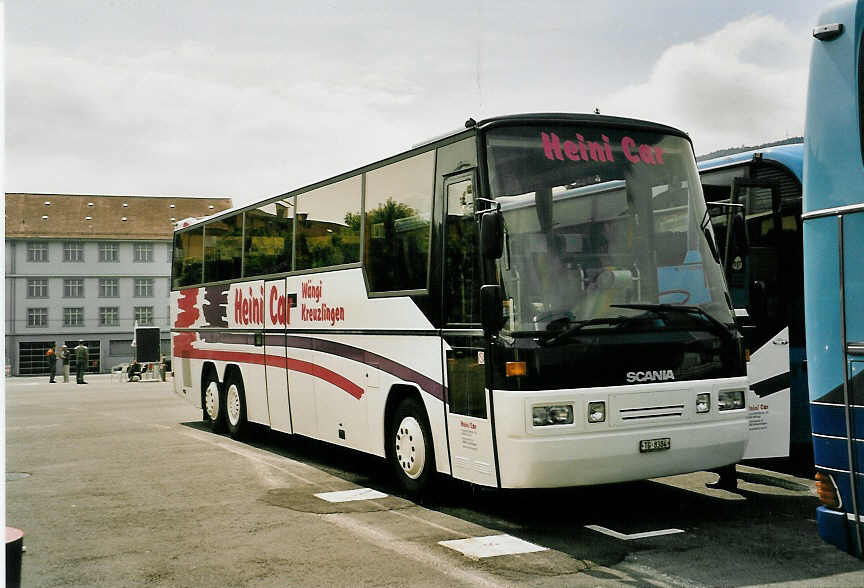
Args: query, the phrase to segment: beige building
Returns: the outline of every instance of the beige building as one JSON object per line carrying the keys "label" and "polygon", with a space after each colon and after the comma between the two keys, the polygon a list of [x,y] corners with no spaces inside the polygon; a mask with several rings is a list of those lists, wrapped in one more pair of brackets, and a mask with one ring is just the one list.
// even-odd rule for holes
{"label": "beige building", "polygon": [[161,328],[163,352],[169,351],[169,302],[173,222],[190,217],[203,217],[232,207],[229,198],[196,198],[8,193],[5,200],[6,246],[5,254],[6,373],[13,375],[40,375],[48,372],[45,352],[51,342],[59,346],[84,339],[90,351],[89,372],[108,372],[112,365],[130,360],[133,324],[157,326]]}

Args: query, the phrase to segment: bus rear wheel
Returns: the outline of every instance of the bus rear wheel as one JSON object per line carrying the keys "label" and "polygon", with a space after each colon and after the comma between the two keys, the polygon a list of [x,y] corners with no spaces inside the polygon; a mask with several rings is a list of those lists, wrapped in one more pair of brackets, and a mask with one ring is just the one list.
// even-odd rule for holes
{"label": "bus rear wheel", "polygon": [[424,408],[421,402],[414,398],[406,398],[398,406],[393,416],[388,437],[388,456],[399,484],[406,493],[413,495],[422,494],[429,486],[435,471],[434,454],[430,429]]}
{"label": "bus rear wheel", "polygon": [[245,391],[241,377],[237,375],[233,375],[226,379],[226,387],[225,400],[227,420],[227,426],[229,434],[233,439],[241,439],[246,433],[248,428],[248,424],[246,412]]}
{"label": "bus rear wheel", "polygon": [[210,421],[212,431],[215,433],[220,433],[224,430],[226,417],[225,402],[225,396],[215,375],[212,374],[207,376],[204,383],[203,400],[205,419]]}

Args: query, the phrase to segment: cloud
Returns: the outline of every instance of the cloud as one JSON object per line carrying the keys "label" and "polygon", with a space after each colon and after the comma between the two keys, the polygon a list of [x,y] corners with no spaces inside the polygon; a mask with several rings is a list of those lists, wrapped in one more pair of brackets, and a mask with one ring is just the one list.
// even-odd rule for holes
{"label": "cloud", "polygon": [[646,81],[634,84],[612,94],[601,104],[602,113],[648,119],[672,125],[690,133],[697,153],[705,153],[720,148],[758,143],[803,133],[809,44],[807,35],[791,31],[775,17],[754,15],[730,23],[719,30],[696,41],[671,46],[661,54]]}
{"label": "cloud", "polygon": [[[360,69],[348,74],[348,65],[335,64],[328,72],[312,63],[300,63],[293,54],[275,55],[251,51],[213,54],[204,47],[187,42],[176,49],[129,54],[100,54],[35,47],[16,48],[8,66],[7,188],[11,190],[83,193],[118,193],[233,196],[239,203],[278,194],[370,162],[370,157],[390,155],[425,135],[392,121],[393,113],[417,109],[416,102],[424,90],[417,80],[391,67],[386,75]],[[404,138],[376,133],[381,128],[397,128]]]}

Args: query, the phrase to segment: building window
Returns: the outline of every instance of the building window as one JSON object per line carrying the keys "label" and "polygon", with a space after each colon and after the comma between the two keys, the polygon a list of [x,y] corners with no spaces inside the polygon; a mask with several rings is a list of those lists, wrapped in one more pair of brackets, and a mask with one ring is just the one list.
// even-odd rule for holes
{"label": "building window", "polygon": [[81,278],[68,278],[63,280],[63,296],[66,298],[80,298],[84,297],[84,280]]}
{"label": "building window", "polygon": [[63,243],[63,262],[84,262],[84,244],[80,241],[68,241]]}
{"label": "building window", "polygon": [[48,279],[27,279],[27,298],[48,298]]}
{"label": "building window", "polygon": [[134,308],[135,316],[135,320],[139,326],[153,326],[153,306],[137,306]]}
{"label": "building window", "polygon": [[114,298],[119,297],[119,280],[115,278],[99,278],[99,298]]}
{"label": "building window", "polygon": [[136,278],[134,284],[134,297],[153,297],[153,292],[154,280],[151,278]]}
{"label": "building window", "polygon": [[99,244],[99,262],[119,262],[119,246],[117,243],[103,242]]}
{"label": "building window", "polygon": [[133,246],[133,256],[134,262],[153,262],[153,243],[135,243]]}
{"label": "building window", "polygon": [[84,327],[84,311],[83,307],[65,307],[63,310],[63,323],[64,327]]}
{"label": "building window", "polygon": [[48,308],[27,308],[27,327],[47,327]]}
{"label": "building window", "polygon": [[119,307],[100,307],[99,312],[99,326],[119,326]]}
{"label": "building window", "polygon": [[48,262],[48,243],[46,242],[30,241],[32,242],[27,242],[27,262]]}

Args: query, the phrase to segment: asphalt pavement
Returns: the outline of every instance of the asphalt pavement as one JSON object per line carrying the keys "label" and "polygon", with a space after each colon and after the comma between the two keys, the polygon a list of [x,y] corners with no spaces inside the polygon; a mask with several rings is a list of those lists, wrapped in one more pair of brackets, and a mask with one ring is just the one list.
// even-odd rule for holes
{"label": "asphalt pavement", "polygon": [[261,430],[243,443],[210,432],[200,420],[200,412],[172,394],[169,382],[113,382],[109,376],[89,376],[90,385],[48,384],[46,378],[6,378],[7,524],[24,530],[23,586],[644,586],[743,585],[864,586],[863,563],[821,542],[815,532],[813,486],[809,480],[739,466],[739,491],[706,489],[714,474],[704,473],[601,488],[511,492],[480,489],[446,479],[422,504],[397,495],[380,460],[317,442]]}

